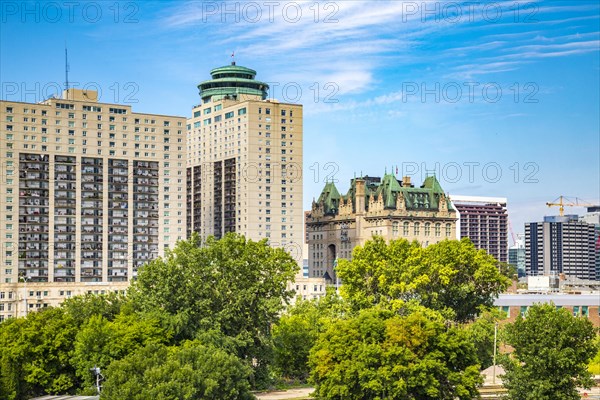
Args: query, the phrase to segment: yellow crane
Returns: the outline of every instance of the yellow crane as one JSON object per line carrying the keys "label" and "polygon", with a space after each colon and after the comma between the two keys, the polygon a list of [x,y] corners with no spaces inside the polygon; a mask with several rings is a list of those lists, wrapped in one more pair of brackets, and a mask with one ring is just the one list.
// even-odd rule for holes
{"label": "yellow crane", "polygon": [[557,206],[559,207],[559,215],[562,216],[564,215],[564,206],[574,206],[587,207],[596,206],[596,204],[589,203],[577,198],[573,200],[561,195],[556,199],[552,202],[547,202],[546,204],[548,207]]}

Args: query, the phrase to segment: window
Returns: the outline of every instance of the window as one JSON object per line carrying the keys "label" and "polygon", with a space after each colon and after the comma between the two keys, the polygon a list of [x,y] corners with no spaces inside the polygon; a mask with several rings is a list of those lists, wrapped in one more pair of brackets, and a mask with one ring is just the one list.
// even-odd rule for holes
{"label": "window", "polygon": [[441,234],[441,225],[440,223],[436,223],[435,226],[434,230],[436,238],[437,236],[438,238]]}
{"label": "window", "polygon": [[450,237],[451,235],[451,224],[447,223],[449,224],[446,224],[446,226],[445,233],[446,237]]}
{"label": "window", "polygon": [[414,225],[414,234],[415,236],[420,235],[420,224],[419,222],[415,222]]}
{"label": "window", "polygon": [[527,313],[528,307],[526,306],[521,306],[520,309],[520,315],[523,317],[525,317]]}
{"label": "window", "polygon": [[426,224],[425,222],[425,227],[424,232],[425,236],[430,236],[430,228],[431,224],[428,222]]}

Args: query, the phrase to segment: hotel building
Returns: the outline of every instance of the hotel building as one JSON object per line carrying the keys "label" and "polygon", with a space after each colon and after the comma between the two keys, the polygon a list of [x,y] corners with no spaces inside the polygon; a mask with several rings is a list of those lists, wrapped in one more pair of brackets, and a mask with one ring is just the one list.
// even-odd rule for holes
{"label": "hotel building", "polygon": [[435,176],[428,176],[420,187],[415,187],[411,182],[410,177],[405,177],[400,181],[392,174],[385,174],[383,178],[366,176],[352,179],[349,190],[346,195],[341,195],[333,182],[327,183],[306,218],[309,252],[309,274],[310,278],[323,277],[332,283],[336,283],[335,272],[335,263],[338,258],[350,259],[354,247],[363,244],[374,236],[380,236],[387,240],[404,238],[410,241],[417,240],[425,246],[447,239],[454,239],[456,235],[456,212]]}
{"label": "hotel building", "polygon": [[268,239],[271,246],[285,248],[301,265],[303,237],[302,180],[303,105],[283,103],[267,99],[268,84],[255,80],[256,71],[233,64],[211,70],[212,79],[202,82],[198,86],[202,103],[192,109],[193,115],[187,122],[187,233],[198,232],[202,237],[213,235],[218,238],[229,232],[237,232],[252,240]]}
{"label": "hotel building", "polygon": [[163,254],[164,250],[186,236],[185,227],[185,117],[133,113],[131,106],[98,102],[96,90],[67,89],[61,99],[51,98],[40,103],[0,101],[0,257],[0,319],[23,315],[38,308],[57,304],[72,295],[124,290],[143,264]]}

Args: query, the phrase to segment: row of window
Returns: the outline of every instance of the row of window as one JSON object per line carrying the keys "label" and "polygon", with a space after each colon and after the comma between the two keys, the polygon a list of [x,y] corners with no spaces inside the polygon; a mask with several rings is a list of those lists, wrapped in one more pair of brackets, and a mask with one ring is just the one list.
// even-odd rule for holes
{"label": "row of window", "polygon": [[[81,110],[91,112],[102,112],[102,107],[97,106],[83,105]],[[127,109],[121,108],[109,107],[109,113],[114,114],[127,114]],[[56,103],[56,108],[61,109],[74,110],[74,104],[63,103]],[[24,108],[23,111],[26,114],[36,114],[37,110],[35,109]],[[145,124],[156,124],[156,120],[147,118],[143,120]],[[11,106],[6,106],[6,114],[12,114],[15,109]],[[167,120],[163,120],[163,126],[167,127],[171,125],[171,122]],[[136,117],[133,122],[136,124],[141,124],[141,119]],[[41,116],[47,116],[47,110],[41,110]],[[75,118],[75,113],[69,113],[68,118]],[[62,112],[56,111],[55,115],[60,116]],[[184,124],[180,121],[178,121],[178,126],[182,126]],[[126,122],[127,118],[123,116],[123,121]],[[114,122],[114,116],[109,118]],[[101,117],[99,114],[98,118],[100,121]],[[87,116],[83,113],[84,119]]]}

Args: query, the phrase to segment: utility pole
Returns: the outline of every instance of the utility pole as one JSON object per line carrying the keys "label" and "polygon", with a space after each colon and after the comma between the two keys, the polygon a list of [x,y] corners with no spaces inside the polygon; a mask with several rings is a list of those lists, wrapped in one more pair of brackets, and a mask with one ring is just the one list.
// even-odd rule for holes
{"label": "utility pole", "polygon": [[492,384],[496,384],[496,365],[497,345],[497,332],[498,324],[496,321],[494,328],[494,340],[493,359],[493,373]]}

